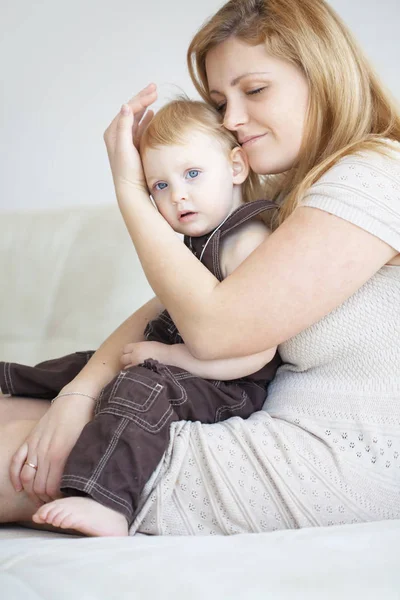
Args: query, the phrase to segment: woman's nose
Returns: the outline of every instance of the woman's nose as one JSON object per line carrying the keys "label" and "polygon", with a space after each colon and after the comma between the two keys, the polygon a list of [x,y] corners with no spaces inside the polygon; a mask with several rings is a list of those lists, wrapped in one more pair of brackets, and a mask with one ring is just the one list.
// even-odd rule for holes
{"label": "woman's nose", "polygon": [[248,119],[246,114],[243,108],[227,103],[224,116],[223,122],[223,126],[227,129],[233,131],[237,130],[246,123]]}

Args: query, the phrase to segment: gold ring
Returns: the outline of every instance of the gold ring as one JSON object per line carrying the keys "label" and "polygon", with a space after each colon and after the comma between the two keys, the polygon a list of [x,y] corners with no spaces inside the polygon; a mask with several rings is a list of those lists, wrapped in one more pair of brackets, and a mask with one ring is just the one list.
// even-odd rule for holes
{"label": "gold ring", "polygon": [[38,466],[31,463],[27,461],[23,464],[27,465],[36,470],[38,469]]}

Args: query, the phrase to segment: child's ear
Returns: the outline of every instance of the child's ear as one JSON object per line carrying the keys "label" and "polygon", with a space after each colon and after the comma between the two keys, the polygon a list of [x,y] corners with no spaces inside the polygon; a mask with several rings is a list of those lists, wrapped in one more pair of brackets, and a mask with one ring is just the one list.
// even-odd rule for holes
{"label": "child's ear", "polygon": [[234,184],[239,185],[243,183],[247,178],[249,174],[249,166],[247,156],[241,147],[236,147],[231,150],[230,157],[232,166],[233,182]]}

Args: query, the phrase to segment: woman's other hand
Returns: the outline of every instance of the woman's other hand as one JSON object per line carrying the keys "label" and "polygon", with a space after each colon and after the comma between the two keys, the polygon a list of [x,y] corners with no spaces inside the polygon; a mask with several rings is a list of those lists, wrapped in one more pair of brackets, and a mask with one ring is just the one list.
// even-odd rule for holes
{"label": "woman's other hand", "polygon": [[150,84],[122,106],[121,111],[118,113],[104,133],[104,137],[118,201],[124,195],[125,188],[145,190],[148,194],[138,149],[141,135],[153,116],[153,111],[147,109],[157,98],[156,84]]}
{"label": "woman's other hand", "polygon": [[16,491],[24,490],[31,499],[39,505],[60,497],[60,483],[65,464],[72,449],[79,437],[83,428],[93,417],[95,404],[92,399],[79,396],[70,396],[60,398],[53,404],[33,429],[30,434],[13,456],[10,467],[10,478],[13,486]]}

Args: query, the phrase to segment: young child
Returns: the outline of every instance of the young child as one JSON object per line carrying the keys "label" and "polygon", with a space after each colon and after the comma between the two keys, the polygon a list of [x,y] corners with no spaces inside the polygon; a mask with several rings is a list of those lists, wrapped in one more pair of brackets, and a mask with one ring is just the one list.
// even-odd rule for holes
{"label": "young child", "polygon": [[[61,482],[61,490],[67,497],[49,503],[39,508],[33,518],[35,522],[76,530],[89,535],[127,535],[139,503],[142,490],[168,448],[170,423],[181,420],[211,423],[235,416],[246,418],[252,413],[261,409],[266,397],[267,387],[281,361],[275,347],[251,356],[211,361],[198,360],[191,355],[168,313],[164,311],[145,328],[145,342],[130,344],[124,349],[121,359],[124,369],[102,392],[97,402],[94,420],[87,424],[68,459]],[[158,210],[176,232],[184,235],[184,243],[219,280],[225,279],[268,235],[269,231],[257,215],[276,206],[265,200],[251,201],[256,179],[250,173],[245,153],[231,134],[221,126],[219,114],[200,101],[176,100],[163,107],[155,116],[143,134],[140,145],[140,151],[148,189]]]}

